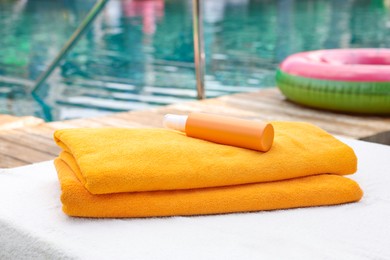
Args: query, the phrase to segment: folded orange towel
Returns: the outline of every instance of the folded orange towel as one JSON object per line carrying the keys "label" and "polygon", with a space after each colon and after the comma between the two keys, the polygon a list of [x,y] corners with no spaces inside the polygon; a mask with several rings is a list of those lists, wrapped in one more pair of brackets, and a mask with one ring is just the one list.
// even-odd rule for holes
{"label": "folded orange towel", "polygon": [[230,146],[221,145],[187,137],[179,133],[162,129],[74,129],[60,130],[55,133],[55,141],[64,150],[55,161],[61,185],[63,209],[68,215],[90,217],[135,217],[181,215],[206,214],[263,210],[337,204],[356,201],[361,198],[362,192],[355,182],[339,175],[350,174],[356,171],[356,157],[352,149],[317,127],[303,123],[274,122],[275,134],[274,144],[269,152],[263,153]]}

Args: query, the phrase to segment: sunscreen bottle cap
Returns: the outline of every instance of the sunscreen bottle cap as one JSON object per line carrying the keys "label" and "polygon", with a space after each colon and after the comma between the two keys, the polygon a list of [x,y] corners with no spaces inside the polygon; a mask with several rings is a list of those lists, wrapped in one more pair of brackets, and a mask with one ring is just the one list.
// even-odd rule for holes
{"label": "sunscreen bottle cap", "polygon": [[163,122],[163,126],[170,129],[177,130],[183,132],[185,132],[186,121],[187,121],[188,116],[184,115],[180,115],[166,114],[164,117]]}

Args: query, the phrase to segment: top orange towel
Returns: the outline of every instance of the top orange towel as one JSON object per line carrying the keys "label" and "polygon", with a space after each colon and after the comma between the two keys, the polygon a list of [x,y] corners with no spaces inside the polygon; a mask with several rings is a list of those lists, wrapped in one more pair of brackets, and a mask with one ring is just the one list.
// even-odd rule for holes
{"label": "top orange towel", "polygon": [[308,123],[284,122],[273,122],[275,133],[274,143],[270,151],[265,153],[224,145],[217,144],[197,139],[187,137],[181,133],[162,129],[130,129],[110,128],[88,129],[71,129],[59,130],[55,132],[55,141],[63,150],[59,158],[67,164],[87,190],[93,194],[103,194],[127,192],[190,189],[275,181],[326,173],[341,175],[350,174],[356,172],[357,158],[351,148],[319,128]]}

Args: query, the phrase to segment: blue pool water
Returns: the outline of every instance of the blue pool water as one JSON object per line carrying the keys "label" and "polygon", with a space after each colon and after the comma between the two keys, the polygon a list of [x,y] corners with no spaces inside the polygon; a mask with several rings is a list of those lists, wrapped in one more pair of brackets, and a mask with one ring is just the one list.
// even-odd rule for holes
{"label": "blue pool water", "polygon": [[[41,117],[48,121],[99,115],[116,111],[140,109],[193,99],[196,97],[193,58],[191,0],[111,0],[104,11],[52,75],[40,94],[40,98],[34,98],[30,93],[33,82],[52,60],[95,2],[91,0],[0,0],[0,113],[19,115],[33,115]],[[343,0],[204,0],[204,22],[206,57],[206,96],[213,97],[238,92],[251,91],[275,85],[274,76],[275,68],[285,57],[293,53],[308,50],[331,48],[390,47],[390,1]]]}

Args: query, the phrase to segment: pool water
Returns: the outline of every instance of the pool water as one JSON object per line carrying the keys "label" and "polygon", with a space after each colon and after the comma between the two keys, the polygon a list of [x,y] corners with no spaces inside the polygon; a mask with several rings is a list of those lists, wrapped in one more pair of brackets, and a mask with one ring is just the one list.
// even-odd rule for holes
{"label": "pool water", "polygon": [[[196,99],[192,33],[191,0],[111,0],[89,30],[51,76],[37,97],[31,96],[31,87],[39,75],[49,64],[95,2],[91,0],[0,0],[0,113],[38,116],[48,121],[100,115],[117,111],[135,110],[189,100]],[[309,50],[331,48],[390,47],[390,1],[333,0],[204,0],[204,31],[206,55],[206,96],[211,97],[275,86],[274,75],[277,65],[286,57],[292,53]]]}

